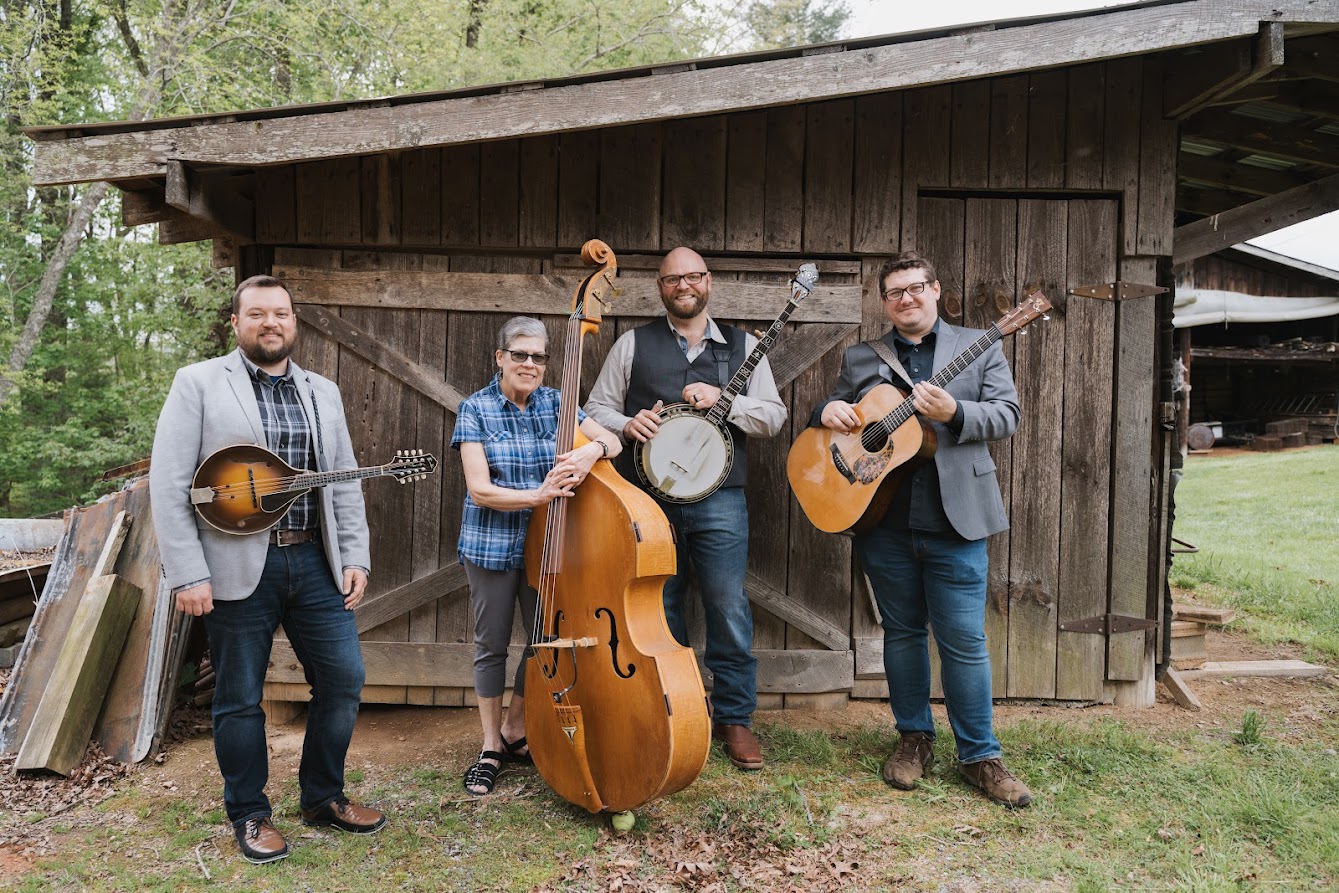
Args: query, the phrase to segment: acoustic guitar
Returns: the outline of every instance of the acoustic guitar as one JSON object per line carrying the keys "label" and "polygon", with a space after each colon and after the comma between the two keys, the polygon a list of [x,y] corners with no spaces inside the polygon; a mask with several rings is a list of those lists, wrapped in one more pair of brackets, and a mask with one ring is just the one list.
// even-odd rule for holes
{"label": "acoustic guitar", "polygon": [[[818,529],[833,533],[861,533],[875,526],[888,510],[896,490],[911,471],[933,458],[937,440],[931,424],[916,414],[908,393],[891,384],[878,384],[855,405],[863,425],[845,435],[824,427],[811,427],[802,432],[791,447],[787,461],[787,478],[806,516]],[[1032,293],[928,381],[943,388],[1001,338],[1022,329],[1051,309],[1048,299],[1039,291]]]}
{"label": "acoustic guitar", "polygon": [[782,312],[722,390],[720,397],[710,410],[701,411],[686,403],[674,403],[659,410],[659,425],[656,435],[649,441],[634,445],[634,466],[642,482],[662,499],[676,503],[690,503],[702,500],[719,488],[730,472],[734,459],[734,444],[725,424],[734,400],[744,388],[763,357],[780,336],[784,326],[800,303],[812,290],[819,276],[815,264],[803,264],[791,282],[792,296]]}
{"label": "acoustic guitar", "polygon": [[189,493],[190,502],[202,519],[221,532],[242,535],[264,532],[276,524],[297,499],[314,488],[331,484],[382,476],[392,476],[402,484],[425,477],[437,468],[437,458],[420,450],[399,450],[394,459],[383,465],[326,472],[307,472],[292,468],[277,455],[257,445],[243,444],[219,449],[204,460],[195,473]]}

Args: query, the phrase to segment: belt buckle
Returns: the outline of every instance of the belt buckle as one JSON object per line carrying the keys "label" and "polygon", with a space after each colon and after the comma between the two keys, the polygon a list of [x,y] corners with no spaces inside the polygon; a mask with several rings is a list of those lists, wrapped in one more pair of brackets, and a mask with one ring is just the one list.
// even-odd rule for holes
{"label": "belt buckle", "polygon": [[[302,533],[301,531],[281,530],[275,530],[273,536],[273,542],[277,547],[284,548],[297,544],[301,541],[293,535]],[[295,537],[291,539],[288,537]]]}

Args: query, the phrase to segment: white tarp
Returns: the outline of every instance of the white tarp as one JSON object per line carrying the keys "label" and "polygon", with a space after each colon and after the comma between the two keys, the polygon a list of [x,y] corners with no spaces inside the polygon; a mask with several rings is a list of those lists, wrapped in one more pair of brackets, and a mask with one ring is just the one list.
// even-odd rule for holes
{"label": "white tarp", "polygon": [[1311,319],[1339,315],[1339,297],[1304,297],[1258,296],[1226,291],[1191,288],[1178,288],[1174,305],[1174,327],[1181,328],[1223,323],[1256,323]]}

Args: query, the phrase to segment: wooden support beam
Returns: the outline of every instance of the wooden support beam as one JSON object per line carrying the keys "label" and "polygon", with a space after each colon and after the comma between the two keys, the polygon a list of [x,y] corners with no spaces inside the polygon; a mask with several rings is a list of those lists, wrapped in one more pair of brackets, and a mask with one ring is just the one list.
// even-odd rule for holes
{"label": "wooden support beam", "polygon": [[1293,40],[1288,43],[1288,56],[1286,67],[1288,74],[1319,79],[1339,83],[1339,66],[1335,65],[1334,60],[1339,57],[1339,41],[1329,35],[1318,36]]}
{"label": "wooden support beam", "polygon": [[442,379],[440,373],[406,357],[337,315],[323,305],[301,304],[298,309],[299,321],[313,328],[419,392],[455,414],[465,397],[461,392]]}
{"label": "wooden support beam", "polygon": [[811,367],[819,358],[844,341],[846,337],[858,327],[859,322],[827,324],[809,324],[784,334],[779,342],[768,354],[768,360],[778,390],[783,390],[791,384],[799,374]]}
{"label": "wooden support beam", "polygon": [[166,204],[164,190],[160,189],[122,192],[121,196],[123,225],[131,227],[161,222],[171,216],[172,209]]}
{"label": "wooden support beam", "polygon": [[1339,173],[1208,218],[1178,227],[1174,230],[1173,263],[1179,265],[1230,246],[1339,209]]}
{"label": "wooden support beam", "polygon": [[1235,114],[1222,110],[1207,110],[1192,116],[1183,123],[1181,129],[1182,136],[1237,147],[1256,153],[1304,163],[1339,168],[1339,136],[1301,126],[1278,123]]}
{"label": "wooden support beam", "polygon": [[168,161],[166,167],[165,204],[192,218],[206,222],[215,229],[231,233],[247,241],[253,240],[255,232],[253,201],[238,191],[239,180],[235,175],[197,172],[178,161]]}
{"label": "wooden support beam", "polygon": [[802,632],[834,651],[847,652],[850,647],[850,633],[843,627],[839,628],[828,620],[764,581],[753,572],[746,574],[745,589],[750,600],[782,620],[794,626]]}
{"label": "wooden support beam", "polygon": [[1246,83],[1252,72],[1252,48],[1250,39],[1243,38],[1231,42],[1192,49],[1169,60],[1164,70],[1163,110],[1166,118],[1183,118],[1226,96]]}
{"label": "wooden support beam", "polygon": [[1309,183],[1312,179],[1287,170],[1273,170],[1234,162],[1218,158],[1182,154],[1178,161],[1178,179],[1191,179],[1214,186],[1258,196],[1271,196]]}
{"label": "wooden support beam", "polygon": [[[485,273],[394,270],[360,271],[315,269],[277,264],[274,272],[291,288],[296,304],[409,309],[516,312],[537,315],[569,315],[573,293],[582,278],[547,274]],[[712,316],[723,319],[774,320],[792,294],[788,285],[722,279],[713,281]],[[801,303],[791,318],[794,322],[858,323],[860,319],[861,285],[820,285]],[[618,277],[618,292],[606,314],[612,317],[652,317],[664,314],[664,307],[652,277]]]}
{"label": "wooden support beam", "polygon": [[354,611],[358,632],[362,633],[438,599],[464,592],[467,581],[463,566],[452,564],[412,582],[368,598]]}
{"label": "wooden support beam", "polygon": [[1306,0],[1201,0],[1115,10],[1096,17],[1080,17],[967,34],[959,33],[825,54],[793,56],[596,81],[560,82],[537,89],[453,96],[395,105],[351,103],[346,108],[251,120],[191,118],[178,126],[104,131],[61,139],[38,130],[33,179],[39,185],[162,175],[169,160],[199,165],[266,165],[557,133],[826,100],[1046,69],[1256,36],[1262,22],[1339,23],[1339,6]]}
{"label": "wooden support beam", "polygon": [[68,776],[82,758],[111,680],[142,594],[139,587],[116,575],[105,574],[93,578],[84,592],[72,623],[15,762],[16,770],[49,771]]}

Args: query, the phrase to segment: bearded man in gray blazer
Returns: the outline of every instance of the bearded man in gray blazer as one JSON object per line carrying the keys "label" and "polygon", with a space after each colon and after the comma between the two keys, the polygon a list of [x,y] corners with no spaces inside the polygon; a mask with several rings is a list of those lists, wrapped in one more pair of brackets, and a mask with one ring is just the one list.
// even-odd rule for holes
{"label": "bearded man in gray blazer", "polygon": [[1009,527],[987,442],[1011,437],[1020,419],[1017,391],[998,341],[943,388],[930,383],[934,373],[951,362],[984,332],[952,326],[938,317],[940,286],[931,263],[916,252],[904,252],[885,263],[878,274],[883,307],[894,328],[876,343],[857,344],[846,351],[838,382],[828,399],[815,410],[810,423],[847,434],[863,423],[854,405],[876,385],[890,383],[909,393],[917,413],[933,425],[938,444],[933,461],[915,470],[900,486],[885,517],[875,528],[854,537],[856,552],[873,588],[884,628],[884,660],[892,710],[900,736],[899,745],[883,766],[884,781],[902,790],[913,790],[933,761],[934,725],[930,708],[930,675],[927,623],[932,624],[941,659],[945,704],[956,741],[960,775],[992,800],[1013,808],[1030,804],[1028,787],[1003,765],[1001,747],[993,732],[990,660],[986,641],[987,537]]}
{"label": "bearded man in gray blazer", "polygon": [[387,821],[380,811],[352,803],[344,794],[344,767],[365,677],[353,610],[364,596],[369,572],[369,538],[361,487],[357,481],[336,484],[302,495],[269,532],[237,535],[216,530],[193,512],[189,493],[195,469],[213,452],[237,444],[261,444],[295,468],[322,471],[356,467],[340,394],[334,382],[301,369],[288,358],[297,339],[297,322],[289,290],[275,277],[256,275],[239,284],[233,295],[231,322],[239,347],[234,353],[179,369],[159,418],[149,474],[151,503],[164,574],[179,611],[204,618],[216,679],[212,713],[216,756],[224,783],[224,803],[243,857],[254,863],[273,862],[288,855],[287,843],[271,821],[271,805],[264,791],[268,769],[262,689],[274,633],[282,624],[312,691],[299,774],[302,823],[364,834],[378,831]]}

